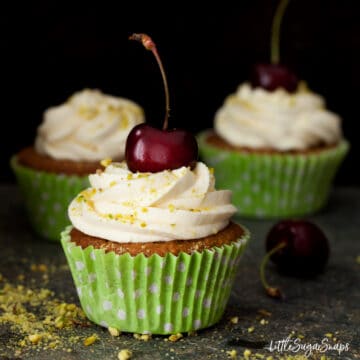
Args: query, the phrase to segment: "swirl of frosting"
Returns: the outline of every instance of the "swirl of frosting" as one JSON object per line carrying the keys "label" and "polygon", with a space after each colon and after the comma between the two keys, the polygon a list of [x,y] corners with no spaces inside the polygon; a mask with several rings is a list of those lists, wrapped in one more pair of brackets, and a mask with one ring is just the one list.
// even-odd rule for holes
{"label": "swirl of frosting", "polygon": [[126,99],[106,95],[97,90],[86,89],[74,94],[65,103],[45,110],[43,122],[39,127],[35,145],[36,151],[56,159],[64,159],[78,161],[98,161],[104,158],[109,157],[119,160],[124,159],[125,145],[127,136],[134,126],[144,121],[143,110],[135,103]]}
{"label": "swirl of frosting", "polygon": [[156,173],[133,173],[129,171],[126,164],[122,162],[109,164],[104,171],[89,176],[91,187],[80,193],[70,204],[68,212],[72,224],[79,230],[89,235],[120,243],[183,240],[200,238],[217,233],[228,225],[230,217],[236,212],[236,208],[231,204],[231,192],[227,190],[215,190],[215,180],[211,170],[204,163],[198,162],[193,170],[188,167],[182,167],[175,170],[168,170]]}
{"label": "swirl of frosting", "polygon": [[325,103],[322,97],[300,86],[297,92],[293,94],[289,93],[282,89],[271,92],[261,88],[252,88],[248,83],[240,85],[236,93],[229,96],[222,107],[216,112],[214,125],[216,133],[233,146],[245,147],[257,149],[274,149],[280,151],[303,150],[322,145],[336,144],[342,138],[341,119],[335,114],[325,109]]}

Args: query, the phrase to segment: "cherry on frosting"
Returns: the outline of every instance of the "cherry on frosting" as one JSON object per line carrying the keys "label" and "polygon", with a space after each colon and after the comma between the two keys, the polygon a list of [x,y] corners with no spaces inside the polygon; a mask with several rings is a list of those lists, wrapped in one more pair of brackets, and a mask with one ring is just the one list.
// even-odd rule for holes
{"label": "cherry on frosting", "polygon": [[198,147],[196,139],[191,133],[181,129],[168,129],[168,120],[170,108],[169,105],[169,91],[165,72],[154,42],[147,34],[133,34],[129,39],[136,40],[142,43],[145,48],[153,53],[156,59],[160,69],[164,85],[165,93],[165,117],[163,125],[163,129],[157,129],[146,124],[141,124],[133,128],[128,136],[125,149],[125,156],[128,167],[132,172],[159,172],[165,170],[170,170],[185,166],[191,166],[197,161],[198,153]]}

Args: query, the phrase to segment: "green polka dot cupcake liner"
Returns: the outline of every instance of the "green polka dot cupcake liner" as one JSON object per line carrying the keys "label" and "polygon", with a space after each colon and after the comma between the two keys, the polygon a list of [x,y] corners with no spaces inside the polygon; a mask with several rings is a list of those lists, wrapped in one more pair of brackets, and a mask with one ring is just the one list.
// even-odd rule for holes
{"label": "green polka dot cupcake liner", "polygon": [[113,252],[105,253],[103,249],[95,249],[91,246],[84,249],[71,242],[70,234],[71,226],[62,233],[62,243],[82,307],[88,318],[95,323],[104,327],[112,327],[124,332],[147,334],[172,334],[193,331],[208,327],[219,321],[225,309],[240,259],[250,236],[246,229],[242,237],[230,244],[191,254],[181,253],[177,256],[170,253],[162,257],[156,254],[148,257],[141,253],[135,256],[127,254],[118,255]]}
{"label": "green polka dot cupcake liner", "polygon": [[15,175],[24,200],[24,204],[31,224],[35,231],[42,237],[52,241],[60,241],[60,235],[63,230],[70,222],[67,213],[68,205],[76,196],[82,190],[89,187],[88,176],[72,176],[61,174],[49,173],[29,168],[18,163],[16,155],[11,158],[10,164]]}
{"label": "green polka dot cupcake liner", "polygon": [[333,180],[339,166],[349,150],[349,143],[344,140],[335,147],[315,153],[305,154],[266,154],[244,153],[220,149],[207,143],[206,139],[208,132],[205,131],[198,136],[200,158],[209,166],[214,167],[216,178],[216,188],[221,189],[231,189],[233,194],[233,203],[237,207],[239,216],[265,218],[290,217],[306,215],[318,211],[326,205]]}

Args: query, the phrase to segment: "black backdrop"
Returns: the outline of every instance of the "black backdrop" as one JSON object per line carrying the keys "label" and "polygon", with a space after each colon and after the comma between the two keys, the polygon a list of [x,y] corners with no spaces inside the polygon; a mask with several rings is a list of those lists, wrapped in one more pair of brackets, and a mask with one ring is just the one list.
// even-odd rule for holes
{"label": "black backdrop", "polygon": [[[186,128],[194,132],[212,126],[213,114],[228,94],[234,91],[239,84],[247,79],[251,63],[268,60],[271,22],[277,0],[239,0],[233,3],[218,1],[203,7],[170,1],[161,6],[148,2],[99,1],[95,4],[80,1],[72,2],[42,0],[3,5],[0,17],[2,134],[0,143],[1,181],[14,181],[8,163],[11,154],[32,143],[44,109],[62,102],[72,93],[85,87],[98,88],[108,93],[133,99],[143,106],[149,123],[160,126],[163,118],[164,98],[160,75],[153,56],[139,45],[126,39],[133,32],[148,32],[157,43],[168,75],[171,92],[171,113],[170,126]],[[342,116],[345,136],[351,141],[352,149],[336,181],[343,185],[360,185],[360,177],[356,159],[360,152],[358,137],[360,99],[360,3],[356,0],[292,0],[283,22],[281,48],[281,59],[292,66],[313,90],[325,96],[329,108]]]}

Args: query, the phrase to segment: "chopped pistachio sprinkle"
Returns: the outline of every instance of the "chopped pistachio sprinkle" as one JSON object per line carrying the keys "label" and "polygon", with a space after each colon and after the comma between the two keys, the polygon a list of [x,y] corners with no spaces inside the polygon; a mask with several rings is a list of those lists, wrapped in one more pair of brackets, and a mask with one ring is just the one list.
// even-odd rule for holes
{"label": "chopped pistachio sprinkle", "polygon": [[106,158],[102,160],[101,160],[100,164],[104,167],[105,167],[109,166],[112,162],[112,159],[110,158]]}
{"label": "chopped pistachio sprinkle", "polygon": [[109,327],[108,330],[111,335],[111,336],[116,337],[120,335],[120,331],[117,329],[113,327]]}
{"label": "chopped pistachio sprinkle", "polygon": [[170,340],[168,341],[175,342],[179,340],[179,339],[183,338],[183,335],[180,333],[176,333],[178,334],[174,334],[170,335],[168,339]]}
{"label": "chopped pistachio sprinkle", "polygon": [[118,356],[118,360],[127,360],[131,359],[132,355],[132,354],[131,350],[127,349],[123,349],[119,351]]}
{"label": "chopped pistachio sprinkle", "polygon": [[236,359],[237,355],[237,351],[233,349],[229,351],[226,351],[226,355],[227,354],[229,358],[234,359]]}
{"label": "chopped pistachio sprinkle", "polygon": [[96,334],[94,334],[90,336],[86,338],[85,338],[83,342],[85,346],[89,346],[93,344],[97,339],[98,341],[98,338]]}
{"label": "chopped pistachio sprinkle", "polygon": [[[29,288],[20,284],[12,284],[0,275],[0,325],[7,325],[15,335],[9,340],[9,344],[14,348],[19,357],[22,351],[29,347],[40,347],[45,350],[63,347],[69,348],[69,344],[74,343],[72,334],[70,330],[77,326],[89,326],[89,322],[84,313],[78,306],[72,303],[67,303],[56,298],[51,290],[44,288]],[[49,271],[48,266],[44,264],[31,264],[30,271],[44,273]],[[61,328],[62,333],[58,332]]]}

